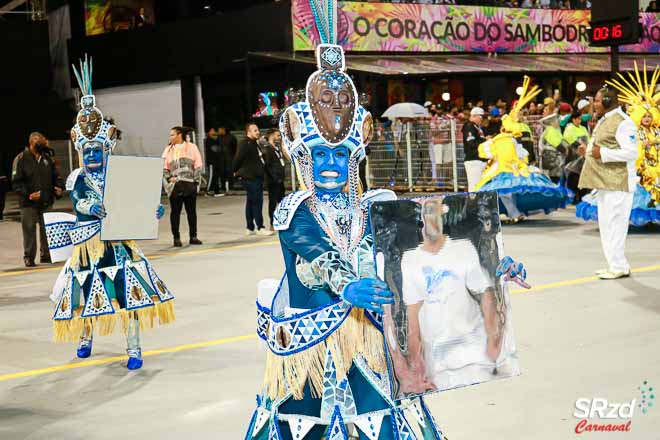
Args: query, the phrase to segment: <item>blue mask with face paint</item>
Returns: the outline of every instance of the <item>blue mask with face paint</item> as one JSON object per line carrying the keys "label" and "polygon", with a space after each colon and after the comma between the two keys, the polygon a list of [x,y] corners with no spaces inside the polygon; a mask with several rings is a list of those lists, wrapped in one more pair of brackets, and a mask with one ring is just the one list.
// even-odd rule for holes
{"label": "blue mask with face paint", "polygon": [[312,154],[314,174],[314,182],[317,192],[324,193],[338,193],[342,191],[348,179],[349,150],[343,146],[332,148],[325,146],[317,146],[312,149]]}
{"label": "blue mask with face paint", "polygon": [[103,171],[103,155],[104,157],[103,147],[99,144],[92,144],[86,145],[83,149],[83,164],[86,172],[94,173],[98,173]]}

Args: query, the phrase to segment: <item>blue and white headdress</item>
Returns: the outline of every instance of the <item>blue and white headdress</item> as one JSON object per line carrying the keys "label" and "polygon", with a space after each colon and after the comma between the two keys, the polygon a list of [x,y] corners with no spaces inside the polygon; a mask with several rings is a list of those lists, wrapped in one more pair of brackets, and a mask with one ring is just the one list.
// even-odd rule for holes
{"label": "blue and white headdress", "polygon": [[358,163],[365,158],[365,148],[373,136],[373,121],[370,113],[359,104],[358,94],[351,78],[345,72],[345,55],[342,47],[336,44],[337,9],[335,0],[310,0],[311,5],[321,42],[316,48],[317,70],[309,77],[306,87],[305,100],[294,104],[287,108],[280,119],[280,128],[284,144],[296,166],[304,188],[313,192],[314,184],[311,151],[316,146],[324,145],[332,148],[340,146],[346,146],[350,152],[349,169],[349,197],[356,202],[360,193]]}
{"label": "blue and white headdress", "polygon": [[106,154],[110,154],[116,144],[117,138],[117,131],[115,126],[104,120],[101,112],[96,106],[95,96],[92,93],[92,61],[85,56],[85,60],[80,60],[80,71],[73,66],[73,70],[82,94],[80,102],[81,107],[76,119],[76,123],[71,131],[71,138],[77,150],[80,154],[86,145],[98,144],[102,146]]}

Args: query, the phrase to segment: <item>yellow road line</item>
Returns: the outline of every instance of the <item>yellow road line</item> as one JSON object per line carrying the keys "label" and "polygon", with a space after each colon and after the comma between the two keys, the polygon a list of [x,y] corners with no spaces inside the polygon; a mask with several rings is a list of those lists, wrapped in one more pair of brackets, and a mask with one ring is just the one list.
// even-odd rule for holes
{"label": "yellow road line", "polygon": [[[575,285],[587,283],[593,281],[600,281],[597,276],[591,276],[575,279],[556,282],[535,286],[530,289],[513,289],[509,292],[513,294],[527,293],[545,290],[555,288]],[[651,265],[630,270],[633,273],[640,273],[660,270],[660,265]]]}
{"label": "yellow road line", "polygon": [[[217,252],[267,246],[277,244],[279,244],[279,241],[267,241],[263,242],[259,242],[249,243],[219,247],[208,248],[188,251],[172,252],[156,254],[147,256],[148,259],[153,260],[168,257],[189,256]],[[52,271],[61,270],[61,265],[53,266],[33,269],[19,270],[4,272],[0,273],[0,278],[5,277],[23,275],[33,273]]]}
{"label": "yellow road line", "polygon": [[[107,364],[124,360],[128,357],[124,356],[115,356],[92,360],[77,362],[50,367],[0,375],[0,382],[18,378],[36,376],[61,371],[81,368],[90,366]],[[246,334],[248,335],[237,336],[182,345],[144,352],[142,353],[145,357],[177,352],[220,345],[248,340],[257,338],[256,334]],[[545,290],[565,286],[584,284],[599,279],[595,276],[587,277],[544,284],[536,286],[529,290],[523,289],[517,289],[511,290],[511,293],[519,294]],[[633,269],[632,272],[639,273],[660,270],[660,265],[652,265]],[[266,242],[262,243],[254,243],[243,245],[238,245],[239,248],[250,247],[255,247],[262,245],[273,244],[277,242]],[[192,251],[190,252],[201,253],[211,252],[218,249],[206,249],[198,251]],[[228,247],[222,249],[232,249],[237,247]],[[173,255],[181,255],[177,253]]]}
{"label": "yellow road line", "polygon": [[[91,366],[107,364],[127,360],[127,355],[115,356],[77,362],[51,367],[1,375],[0,376],[0,381],[4,381],[18,378],[35,376],[50,373],[86,367]],[[250,334],[246,335],[225,338],[202,342],[182,345],[157,350],[147,351],[142,353],[143,357],[172,353],[194,349],[220,345],[229,343],[242,341],[257,338],[256,334]]]}

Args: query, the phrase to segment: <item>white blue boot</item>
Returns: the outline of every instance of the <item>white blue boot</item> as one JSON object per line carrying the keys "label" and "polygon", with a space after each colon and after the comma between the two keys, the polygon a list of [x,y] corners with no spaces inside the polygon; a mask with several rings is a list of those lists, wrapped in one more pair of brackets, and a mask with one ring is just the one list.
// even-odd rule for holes
{"label": "white blue boot", "polygon": [[143,364],[141,353],[141,349],[140,348],[136,349],[128,349],[127,352],[129,357],[128,359],[127,368],[130,370],[136,370],[141,368]]}
{"label": "white blue boot", "polygon": [[133,317],[129,322],[127,337],[127,349],[128,359],[127,368],[130,370],[136,370],[141,368],[143,364],[140,345],[140,329],[137,317]]}
{"label": "white blue boot", "polygon": [[77,352],[77,357],[80,358],[86,358],[90,357],[92,350],[92,338],[81,337],[78,347]]}

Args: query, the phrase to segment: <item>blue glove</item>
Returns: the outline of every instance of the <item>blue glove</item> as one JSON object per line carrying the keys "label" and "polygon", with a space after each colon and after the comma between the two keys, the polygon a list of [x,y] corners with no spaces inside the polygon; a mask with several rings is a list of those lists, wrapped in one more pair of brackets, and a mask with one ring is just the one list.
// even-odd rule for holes
{"label": "blue glove", "polygon": [[91,206],[90,210],[90,214],[100,219],[104,219],[107,215],[106,211],[103,205],[99,203],[100,204],[95,204]]}
{"label": "blue glove", "polygon": [[526,289],[530,289],[532,286],[525,282],[525,280],[527,275],[523,263],[514,261],[510,256],[505,256],[500,262],[495,273],[499,277],[503,277],[503,281],[511,281]]}
{"label": "blue glove", "polygon": [[156,218],[159,220],[163,217],[165,213],[165,209],[164,205],[160,204],[159,205],[157,209],[156,216]]}
{"label": "blue glove", "polygon": [[380,280],[371,278],[367,278],[349,283],[344,289],[341,296],[343,300],[348,302],[354,306],[370,310],[370,311],[382,314],[383,310],[382,306],[386,304],[394,304],[394,295],[389,289],[386,283]]}

